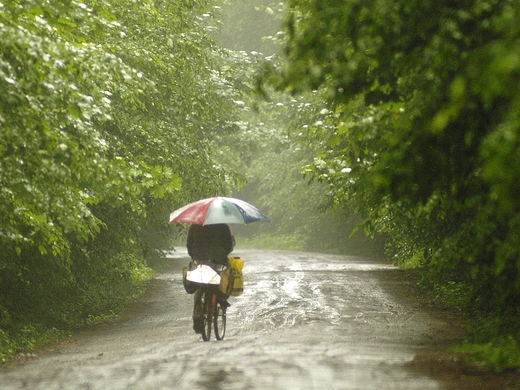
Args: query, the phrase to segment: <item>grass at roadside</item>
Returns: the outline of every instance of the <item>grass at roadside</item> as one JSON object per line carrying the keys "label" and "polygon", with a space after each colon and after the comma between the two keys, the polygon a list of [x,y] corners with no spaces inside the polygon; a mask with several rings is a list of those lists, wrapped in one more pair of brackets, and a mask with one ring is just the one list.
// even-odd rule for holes
{"label": "grass at roadside", "polygon": [[486,367],[493,372],[515,371],[520,372],[520,310],[512,308],[508,314],[500,317],[490,317],[476,307],[470,285],[448,279],[440,280],[431,276],[427,269],[422,266],[425,262],[422,250],[410,257],[398,262],[398,267],[415,273],[420,281],[419,286],[440,305],[450,308],[454,308],[463,312],[469,320],[468,331],[464,342],[459,345],[454,346],[449,350],[452,352],[465,354],[474,364]]}
{"label": "grass at roadside", "polygon": [[520,372],[520,346],[517,340],[511,335],[502,335],[494,337],[487,342],[482,343],[467,341],[460,345],[450,349],[450,351],[468,354],[472,362],[478,365],[484,365],[494,372],[498,372],[513,371]]}
{"label": "grass at roadside", "polygon": [[59,340],[66,335],[66,332],[52,327],[50,328],[40,324],[27,324],[25,325],[21,325],[9,331],[0,330],[0,362],[6,363],[15,353],[29,353],[33,350],[47,344],[55,342]]}
{"label": "grass at roadside", "polygon": [[470,287],[464,284],[451,281],[437,282],[426,281],[419,284],[437,303],[445,307],[454,308],[465,313],[469,321],[467,336],[462,344],[451,347],[449,352],[463,353],[476,365],[485,367],[494,372],[516,371],[520,373],[520,315],[519,311],[512,310],[506,321],[502,318],[490,317],[481,311],[474,309]]}
{"label": "grass at roadside", "polygon": [[[73,332],[79,329],[109,321],[121,314],[129,304],[139,298],[145,292],[145,284],[153,275],[152,269],[145,267],[134,270],[131,279],[123,283],[107,285],[97,285],[83,291],[82,295],[78,295],[76,300],[72,300],[66,305],[56,305],[56,302],[48,302],[48,311],[57,307],[62,308],[60,324],[49,324],[43,320],[39,322],[32,319],[27,319],[21,316],[0,329],[0,363],[4,363],[16,356],[30,355],[33,351],[45,345],[59,341],[71,336]],[[77,307],[86,307],[85,301],[88,301],[88,311],[79,311]],[[45,311],[45,307],[39,309]],[[100,291],[103,287],[104,291]]]}
{"label": "grass at roadside", "polygon": [[520,316],[515,309],[508,317],[508,321],[504,321],[504,317],[488,316],[479,313],[475,316],[465,341],[460,345],[454,347],[452,351],[468,354],[471,361],[479,365],[484,365],[495,372],[515,371],[520,373]]}

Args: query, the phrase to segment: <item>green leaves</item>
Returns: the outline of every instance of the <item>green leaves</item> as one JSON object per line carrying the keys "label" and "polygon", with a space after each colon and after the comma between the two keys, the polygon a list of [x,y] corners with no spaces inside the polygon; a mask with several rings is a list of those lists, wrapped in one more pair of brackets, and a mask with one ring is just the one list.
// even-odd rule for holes
{"label": "green leaves", "polygon": [[[29,0],[24,2],[4,1],[0,6],[0,211],[4,217],[0,225],[0,243],[3,249],[0,259],[0,323],[10,326],[18,321],[31,320],[52,323],[72,323],[113,309],[135,294],[140,274],[146,274],[145,259],[170,246],[174,232],[167,219],[171,210],[191,200],[225,192],[230,171],[215,163],[212,140],[219,131],[232,133],[235,109],[232,88],[217,72],[222,55],[209,36],[207,20],[199,15],[207,11],[207,1],[79,1]],[[48,302],[57,302],[53,310],[48,310]]]}
{"label": "green leaves", "polygon": [[286,24],[288,39],[285,49],[285,64],[266,77],[279,88],[294,92],[317,88],[329,99],[327,125],[309,125],[303,133],[303,140],[318,147],[315,162],[305,167],[305,173],[327,184],[334,204],[361,210],[365,216],[365,226],[368,230],[388,234],[390,238],[389,252],[399,261],[422,258],[421,262],[439,279],[452,278],[470,283],[475,294],[475,302],[497,312],[506,312],[513,301],[520,298],[520,270],[518,266],[520,239],[516,233],[517,215],[520,211],[519,163],[520,103],[518,88],[520,69],[519,39],[520,35],[518,6],[514,1],[473,0],[460,3],[432,1],[305,1],[293,0]]}

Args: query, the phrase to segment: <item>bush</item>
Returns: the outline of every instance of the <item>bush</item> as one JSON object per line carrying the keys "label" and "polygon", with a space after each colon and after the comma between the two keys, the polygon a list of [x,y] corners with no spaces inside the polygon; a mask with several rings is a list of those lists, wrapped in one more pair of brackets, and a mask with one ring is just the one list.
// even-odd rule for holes
{"label": "bush", "polygon": [[452,348],[452,351],[470,354],[472,360],[478,364],[484,364],[492,370],[496,372],[502,372],[506,370],[511,370],[520,371],[520,346],[517,340],[511,335],[500,335],[485,343],[466,342],[460,346]]}

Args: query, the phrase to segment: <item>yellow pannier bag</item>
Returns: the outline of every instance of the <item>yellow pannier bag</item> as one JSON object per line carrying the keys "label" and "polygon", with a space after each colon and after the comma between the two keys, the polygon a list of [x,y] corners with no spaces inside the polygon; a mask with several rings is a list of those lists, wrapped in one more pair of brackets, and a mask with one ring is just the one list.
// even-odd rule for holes
{"label": "yellow pannier bag", "polygon": [[230,267],[225,270],[221,272],[221,282],[219,286],[220,291],[227,295],[234,296],[240,296],[243,292],[243,275],[242,271],[244,262],[244,260],[238,257],[228,257]]}

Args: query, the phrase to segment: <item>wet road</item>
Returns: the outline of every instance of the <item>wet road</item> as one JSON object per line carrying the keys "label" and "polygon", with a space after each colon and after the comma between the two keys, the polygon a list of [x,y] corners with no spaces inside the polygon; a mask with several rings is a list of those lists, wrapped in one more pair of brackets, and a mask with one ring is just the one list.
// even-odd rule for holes
{"label": "wet road", "polygon": [[433,345],[444,345],[461,337],[459,328],[450,329],[450,319],[425,310],[413,301],[413,296],[403,300],[392,292],[400,290],[399,279],[392,277],[401,272],[391,265],[363,258],[297,252],[237,250],[233,253],[244,258],[245,290],[243,296],[230,298],[231,307],[228,311],[228,326],[225,340],[205,342],[191,330],[192,297],[184,292],[179,271],[187,262],[186,253],[181,250],[171,255],[172,268],[152,281],[148,293],[121,318],[114,322],[81,332],[73,341],[51,348],[22,364],[0,370],[0,389],[97,389],[101,390],[132,389],[188,389],[193,390],[298,389],[379,389],[444,389],[443,383],[407,367],[418,352]]}

